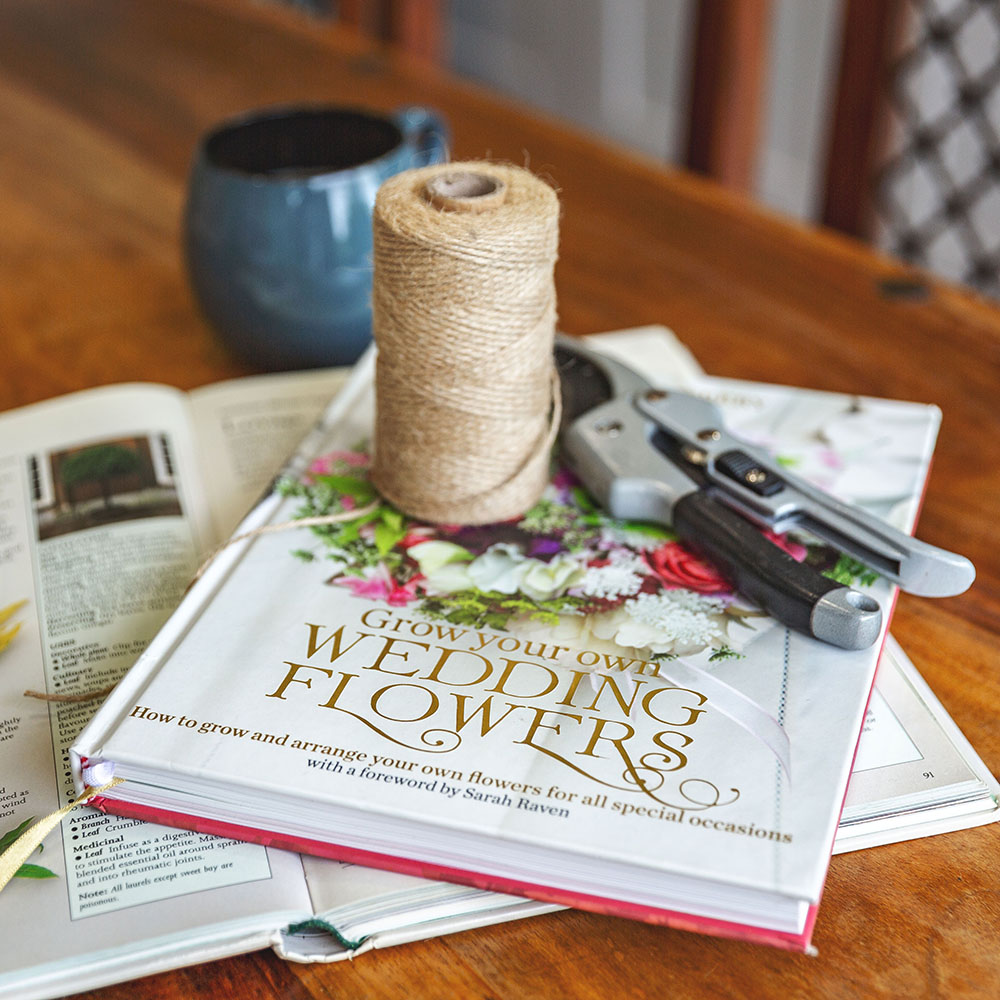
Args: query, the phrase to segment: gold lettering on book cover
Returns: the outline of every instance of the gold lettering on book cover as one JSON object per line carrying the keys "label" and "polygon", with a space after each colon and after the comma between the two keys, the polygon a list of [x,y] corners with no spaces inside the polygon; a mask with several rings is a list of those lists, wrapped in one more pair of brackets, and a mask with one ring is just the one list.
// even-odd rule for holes
{"label": "gold lettering on book cover", "polygon": [[[657,663],[605,656],[607,667],[620,673],[594,673],[594,651],[578,651],[551,643],[526,643],[514,636],[489,636],[481,632],[398,618],[380,609],[369,609],[360,620],[371,632],[306,622],[305,661],[319,658],[331,666],[285,659],[284,674],[266,697],[302,704],[307,692],[317,708],[342,713],[398,747],[441,755],[456,750],[471,734],[477,739],[507,739],[512,745],[528,747],[592,782],[617,791],[639,793],[668,808],[698,811],[736,802],[740,792],[733,787],[724,793],[710,780],[679,775],[690,764],[689,749],[696,739],[693,729],[708,710],[704,693],[659,681]],[[371,683],[379,675],[388,675],[399,680]],[[529,653],[537,658],[512,657],[505,653]],[[566,666],[568,660],[585,669]],[[556,665],[538,662],[545,657]]]}

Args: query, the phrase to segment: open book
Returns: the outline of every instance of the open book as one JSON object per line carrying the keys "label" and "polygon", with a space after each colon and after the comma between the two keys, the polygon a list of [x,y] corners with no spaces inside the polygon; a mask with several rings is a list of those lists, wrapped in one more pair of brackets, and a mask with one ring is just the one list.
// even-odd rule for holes
{"label": "open book", "polygon": [[[78,780],[95,767],[125,779],[98,804],[112,812],[575,906],[794,948],[807,948],[879,651],[845,652],[788,631],[718,586],[705,586],[705,569],[676,560],[670,535],[608,520],[559,472],[546,499],[518,524],[471,530],[415,524],[385,505],[352,526],[260,535],[219,555],[73,748]],[[782,460],[906,528],[912,527],[940,416],[933,407],[702,378],[694,386],[720,403],[733,430],[777,448]],[[362,365],[276,490],[244,521],[243,530],[368,501],[363,441],[370,427],[371,375]],[[780,543],[892,605],[891,586],[811,539],[786,538]]]}
{"label": "open book", "polygon": [[1000,785],[981,760],[896,641],[890,636],[882,656],[839,826],[834,854],[986,824],[1000,820]]}
{"label": "open book", "polygon": [[[346,378],[343,371],[242,379],[185,395],[155,387],[99,390],[0,415],[0,609],[28,599],[0,628],[0,641],[17,621],[22,624],[0,659],[0,835],[62,804],[73,792],[65,767],[69,744],[100,702],[49,706],[22,696],[25,688],[86,693],[118,680],[179,600],[191,571],[259,496]],[[31,860],[56,878],[14,880],[0,895],[0,995],[24,998],[54,996],[270,945],[297,960],[335,960],[378,947],[548,909],[544,904],[414,879],[391,873],[196,836],[178,837],[177,830],[77,811]],[[46,552],[60,547],[39,539],[36,524],[54,490],[50,457],[101,440],[135,437],[135,432],[166,437],[172,471],[159,488],[181,490],[181,510],[138,519],[145,532],[171,530],[181,568],[138,576],[128,520],[69,534],[61,547],[87,548],[116,575],[129,575],[129,596],[140,608],[117,605],[96,622],[63,629],[42,611],[45,593],[60,585],[66,571]],[[863,736],[858,758],[879,762],[869,773],[901,779],[870,790],[880,816],[893,796],[908,803],[903,830],[882,825],[871,835],[862,798],[856,835],[837,851],[939,830],[923,824],[954,796],[945,786],[913,810],[911,794],[928,788],[928,780],[912,770],[913,749],[935,775],[962,775],[963,815],[945,820],[960,827],[997,815],[988,775],[930,694],[899,706],[900,682],[893,679],[885,696],[888,708]],[[676,385],[700,374],[692,358],[660,328],[594,339],[626,360],[642,355],[658,360],[658,380]],[[908,660],[883,658],[876,691],[890,671],[923,689]],[[75,585],[95,606],[105,586],[78,572]],[[128,877],[127,861],[148,868],[151,849],[159,868]],[[946,741],[899,737],[899,727],[910,734],[944,732]],[[969,797],[969,775],[981,774],[979,798]],[[79,514],[104,502],[79,495]],[[189,852],[202,845],[202,861]],[[113,506],[132,501],[119,494]],[[322,919],[302,927],[314,913]]]}
{"label": "open book", "polygon": [[[23,696],[26,689],[61,695],[85,694],[117,682],[173,610],[197,566],[252,505],[346,380],[346,370],[249,377],[186,393],[158,385],[106,386],[0,415],[0,608],[8,612],[0,632],[0,817],[1,846],[31,818],[50,813],[75,795],[69,770],[69,745],[100,701],[48,703]],[[272,945],[289,958],[328,961],[375,947],[550,910],[542,904],[360,868],[77,809],[0,895],[0,998],[58,996],[170,968]],[[318,914],[315,926],[300,926]]]}

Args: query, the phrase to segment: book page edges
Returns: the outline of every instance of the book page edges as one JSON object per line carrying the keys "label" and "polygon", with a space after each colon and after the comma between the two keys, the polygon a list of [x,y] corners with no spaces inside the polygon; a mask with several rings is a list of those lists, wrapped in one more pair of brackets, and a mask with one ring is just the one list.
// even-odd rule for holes
{"label": "book page edges", "polygon": [[936,815],[933,809],[925,806],[914,810],[909,824],[892,818],[871,828],[862,823],[855,834],[849,829],[835,841],[833,855],[983,826],[1000,821],[1000,785],[954,720],[893,636],[888,635],[881,654],[892,656],[898,661],[900,671],[922,701],[929,713],[975,776],[983,782],[986,792],[980,805],[952,814]]}
{"label": "book page edges", "polygon": [[279,932],[272,946],[276,954],[285,960],[303,963],[330,963],[356,957],[372,950],[381,949],[511,921],[557,912],[564,907],[527,899],[502,907],[471,913],[460,913],[375,932],[363,939],[357,947],[347,948],[340,944],[332,934],[325,934],[309,939],[288,932],[287,928]]}
{"label": "book page edges", "polygon": [[455,882],[480,889],[526,897],[541,902],[706,934],[768,945],[792,951],[810,953],[810,941],[818,905],[809,903],[802,933],[792,933],[628,903],[624,901],[560,890],[527,882],[484,875],[480,873],[311,840],[137,804],[102,795],[93,797],[90,804],[101,810],[118,815],[264,845],[270,847],[383,869],[432,880]]}
{"label": "book page edges", "polygon": [[70,975],[62,966],[49,967],[39,974],[18,982],[9,994],[5,988],[0,988],[0,996],[9,996],[24,1000],[61,996],[70,988],[74,994],[198,964],[214,961],[259,950],[274,945],[277,934],[270,924],[259,929],[244,929],[235,933],[208,933],[202,937],[191,935],[172,936],[169,940],[154,941],[133,949],[123,950],[110,957],[105,953],[97,953],[92,961],[76,960]]}

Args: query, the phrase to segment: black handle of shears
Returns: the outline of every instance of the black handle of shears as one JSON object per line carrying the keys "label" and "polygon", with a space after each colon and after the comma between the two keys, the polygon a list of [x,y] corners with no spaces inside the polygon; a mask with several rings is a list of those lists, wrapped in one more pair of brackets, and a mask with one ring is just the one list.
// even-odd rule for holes
{"label": "black handle of shears", "polygon": [[683,496],[673,507],[672,526],[684,543],[710,560],[737,590],[784,624],[829,643],[848,649],[865,649],[874,642],[881,630],[881,608],[872,598],[824,576],[794,558],[762,535],[750,522],[706,492],[696,491]]}

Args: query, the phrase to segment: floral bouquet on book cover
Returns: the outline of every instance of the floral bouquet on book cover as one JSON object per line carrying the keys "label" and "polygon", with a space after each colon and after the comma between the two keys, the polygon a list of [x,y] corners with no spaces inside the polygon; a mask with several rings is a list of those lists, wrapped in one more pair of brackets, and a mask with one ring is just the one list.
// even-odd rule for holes
{"label": "floral bouquet on book cover", "polygon": [[[772,620],[735,593],[715,569],[682,546],[670,530],[658,525],[620,521],[606,516],[569,472],[557,467],[543,497],[519,519],[485,526],[433,525],[411,519],[386,502],[351,521],[311,527],[318,544],[292,553],[304,561],[325,560],[331,571],[326,583],[349,589],[353,594],[417,612],[424,617],[477,628],[515,629],[524,637],[537,630],[555,641],[570,641],[656,661],[709,651],[709,662],[742,657],[742,649],[774,624]],[[360,450],[331,452],[314,460],[301,480],[283,479],[278,485],[279,494],[300,500],[295,518],[327,515],[369,505],[379,497],[368,478],[369,456]],[[844,583],[870,583],[875,576],[823,543],[771,534],[771,540],[800,561],[806,560]]]}

